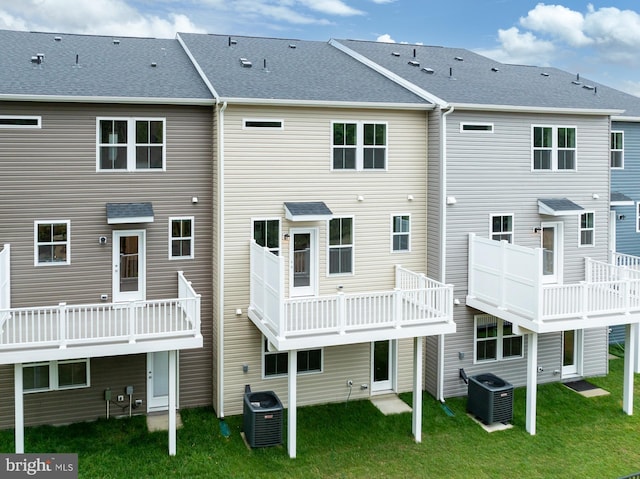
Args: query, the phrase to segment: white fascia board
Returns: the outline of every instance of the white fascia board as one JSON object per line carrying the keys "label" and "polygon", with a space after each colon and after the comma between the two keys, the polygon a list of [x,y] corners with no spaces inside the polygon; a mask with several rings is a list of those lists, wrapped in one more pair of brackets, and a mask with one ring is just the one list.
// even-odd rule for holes
{"label": "white fascia board", "polygon": [[413,83],[394,73],[342,44],[332,38],[328,43],[332,46],[345,53],[369,67],[415,94],[443,108],[447,108],[448,104],[446,101],[438,97],[419,87]]}
{"label": "white fascia board", "polygon": [[504,105],[482,104],[455,103],[449,103],[457,110],[489,111],[504,112],[539,113],[565,114],[586,115],[597,115],[610,116],[617,115],[625,111],[624,110],[604,109],[561,108],[551,107],[522,106]]}
{"label": "white fascia board", "polygon": [[635,204],[636,203],[632,200],[628,200],[630,201],[612,201],[610,202],[610,206],[634,206]]}
{"label": "white fascia board", "polygon": [[107,221],[108,224],[128,224],[147,223],[151,223],[155,221],[153,216],[148,217],[120,217],[108,218]]}
{"label": "white fascia board", "polygon": [[221,97],[218,102],[227,102],[228,104],[265,106],[286,106],[336,108],[382,109],[407,110],[431,110],[435,109],[435,105],[431,104],[416,103],[362,102],[342,102],[318,100],[277,99],[255,98],[243,98]]}
{"label": "white fascia board", "polygon": [[629,122],[640,122],[640,117],[632,116],[612,116],[612,121]]}
{"label": "white fascia board", "polygon": [[198,63],[184,42],[179,33],[177,33],[176,38],[181,46],[196,69],[196,70],[203,81],[216,100],[219,99],[219,95]]}
{"label": "white fascia board", "polygon": [[0,101],[35,102],[77,103],[105,103],[128,104],[170,105],[209,106],[214,105],[217,101],[213,98],[190,98],[134,97],[111,97],[81,96],[47,95],[22,95],[0,94]]}

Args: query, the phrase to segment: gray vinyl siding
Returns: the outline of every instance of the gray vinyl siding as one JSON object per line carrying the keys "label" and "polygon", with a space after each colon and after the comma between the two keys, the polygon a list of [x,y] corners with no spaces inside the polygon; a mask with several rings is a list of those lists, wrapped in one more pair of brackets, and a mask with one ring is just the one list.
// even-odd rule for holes
{"label": "gray vinyl siding", "polygon": [[[181,369],[180,390],[181,406],[211,405],[212,396],[212,299],[211,295],[212,207],[212,111],[210,107],[111,105],[87,104],[3,103],[3,114],[42,115],[42,129],[0,129],[0,244],[11,243],[12,306],[43,306],[65,302],[69,304],[99,303],[101,294],[112,296],[112,234],[113,230],[146,229],[147,300],[177,297],[177,271],[182,271],[202,298],[201,311],[204,348],[180,352]],[[96,117],[161,117],[166,119],[166,172],[96,172]],[[70,265],[34,267],[34,224],[35,220],[70,220]],[[169,260],[168,218],[175,216],[193,216],[195,220],[195,260]],[[107,225],[105,206],[106,202],[141,202],[152,201],[155,217],[154,222],[145,224]],[[48,423],[70,422],[74,416],[64,410],[76,391],[34,394],[26,400],[27,409],[36,396],[47,402]],[[122,378],[144,381],[146,365],[137,359],[119,358],[111,361],[120,364]],[[104,382],[100,375],[103,368],[92,369],[92,388],[76,393],[100,396],[105,387],[120,388],[122,382]],[[93,418],[103,414],[104,403],[91,400]],[[92,413],[81,410],[77,418],[87,419]],[[107,245],[99,245],[99,236],[107,236]],[[194,195],[200,200],[196,206],[190,201]],[[11,381],[0,385],[3,390],[11,385]],[[99,365],[101,360],[91,360]]]}
{"label": "gray vinyl siding", "polygon": [[[246,315],[249,299],[249,270],[248,249],[251,236],[251,221],[255,218],[281,218],[281,234],[287,233],[290,228],[313,227],[318,229],[319,295],[335,293],[339,284],[348,293],[392,289],[394,285],[394,265],[398,264],[418,272],[424,272],[426,263],[426,131],[425,112],[368,111],[297,108],[267,108],[229,105],[225,112],[224,181],[225,185],[224,368],[224,415],[242,412],[242,394],[247,383],[255,390],[275,390],[287,404],[286,379],[262,379],[262,336]],[[350,397],[354,399],[368,397],[371,389],[361,390],[359,385],[371,383],[371,344],[363,344],[325,348],[323,353],[324,373],[298,375],[298,405],[347,400],[346,379],[352,379],[355,386]],[[331,121],[387,121],[387,171],[331,171]],[[284,220],[284,201],[324,201],[336,216],[352,216],[354,220],[354,275],[327,276],[327,221],[295,223]],[[393,214],[411,214],[411,253],[390,253],[391,218]],[[412,387],[412,342],[400,341],[398,388],[405,391]],[[242,130],[243,118],[276,118],[284,121],[284,130]],[[289,243],[281,239],[281,253],[287,266],[289,259]],[[248,374],[242,371],[243,363],[249,366]],[[242,309],[242,315],[236,316],[236,309]],[[365,201],[356,200],[360,194]]]}
{"label": "gray vinyl siding", "polygon": [[[483,237],[490,237],[490,214],[514,214],[514,243],[529,247],[540,247],[540,236],[532,231],[543,221],[557,221],[563,224],[564,283],[583,281],[584,256],[606,261],[608,248],[609,194],[609,129],[607,117],[477,112],[456,111],[447,117],[447,196],[454,196],[458,203],[447,206],[446,242],[447,246],[446,281],[454,284],[454,298],[460,299],[460,305],[453,307],[457,333],[447,336],[445,354],[445,396],[466,394],[466,387],[459,377],[459,368],[464,368],[468,375],[489,371],[501,375],[516,385],[524,385],[526,380],[526,358],[479,364],[473,364],[473,315],[479,313],[464,305],[467,292],[467,274],[468,234],[472,232]],[[533,125],[573,126],[577,127],[577,171],[566,172],[562,171],[547,172],[531,171],[531,136]],[[539,215],[537,198],[567,198],[595,213],[595,247],[578,247],[578,215],[553,218]],[[538,363],[544,370],[538,377],[539,382],[560,380],[560,374],[552,374],[561,367],[561,333],[539,335]],[[585,371],[595,374],[603,374],[607,365],[600,360],[607,353],[594,341],[585,345],[584,358]],[[494,132],[460,132],[460,122],[485,122],[494,124]],[[459,352],[465,352],[464,360],[459,359]]]}

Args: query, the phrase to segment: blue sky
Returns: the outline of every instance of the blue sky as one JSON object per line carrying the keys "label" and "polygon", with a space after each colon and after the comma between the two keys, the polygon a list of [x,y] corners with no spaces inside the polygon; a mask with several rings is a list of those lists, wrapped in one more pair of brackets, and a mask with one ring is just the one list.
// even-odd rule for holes
{"label": "blue sky", "polygon": [[640,2],[633,0],[582,1],[566,0],[545,3],[526,0],[153,0],[0,0],[0,28],[5,29],[112,35],[150,36],[172,38],[177,31],[291,38],[326,41],[333,37],[379,41],[416,43],[466,48],[504,62],[557,67],[640,96]]}

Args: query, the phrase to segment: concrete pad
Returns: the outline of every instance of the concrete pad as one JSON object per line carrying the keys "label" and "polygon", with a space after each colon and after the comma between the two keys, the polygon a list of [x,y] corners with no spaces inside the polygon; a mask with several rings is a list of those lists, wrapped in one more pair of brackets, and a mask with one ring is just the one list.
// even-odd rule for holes
{"label": "concrete pad", "polygon": [[[149,432],[162,431],[168,431],[168,413],[164,412],[159,413],[154,413],[147,415],[147,425]],[[182,427],[182,423],[180,413],[176,411],[176,428],[178,429]]]}
{"label": "concrete pad", "polygon": [[596,388],[588,390],[579,392],[577,393],[581,395],[584,397],[592,397],[605,396],[610,394],[610,392],[600,388]]}
{"label": "concrete pad", "polygon": [[378,408],[384,415],[398,414],[412,412],[412,408],[398,397],[396,394],[385,394],[378,396],[372,396],[370,400],[374,406]]}
{"label": "concrete pad", "polygon": [[493,432],[507,430],[513,428],[513,425],[509,423],[505,424],[500,422],[489,424],[485,424],[474,416],[473,414],[468,413],[467,415],[475,422],[481,426],[484,430],[490,433]]}

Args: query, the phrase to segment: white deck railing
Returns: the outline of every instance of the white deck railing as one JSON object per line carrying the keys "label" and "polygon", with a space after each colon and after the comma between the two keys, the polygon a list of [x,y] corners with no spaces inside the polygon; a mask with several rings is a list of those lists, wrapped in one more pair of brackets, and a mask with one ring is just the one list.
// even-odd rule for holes
{"label": "white deck railing", "polygon": [[[0,254],[0,310],[10,309],[10,244],[5,244]],[[0,315],[0,322],[2,317]]]}
{"label": "white deck railing", "polygon": [[589,259],[585,259],[585,281],[571,284],[543,284],[542,251],[539,247],[534,249],[478,237],[471,234],[469,240],[469,270],[468,295],[501,309],[512,311],[530,320],[539,322],[573,318],[584,318],[595,315],[628,313],[640,311],[640,272],[628,267],[631,263],[623,262],[624,266]]}
{"label": "white deck railing", "polygon": [[0,311],[0,317],[6,318],[0,328],[0,352],[15,349],[54,347],[64,348],[73,345],[79,345],[122,342],[134,343],[143,340],[170,338],[200,334],[200,296],[193,289],[180,271],[178,277],[179,298],[118,303],[106,303],[79,305],[68,305],[64,303],[54,306],[10,308]]}
{"label": "white deck railing", "polygon": [[284,258],[273,254],[252,241],[251,246],[251,259],[250,308],[277,336],[284,337],[330,333],[338,333],[388,327],[402,327],[433,322],[452,321],[453,287],[439,283],[424,276],[396,266],[396,288],[388,291],[357,293],[337,293],[332,295],[298,298],[284,298]]}

